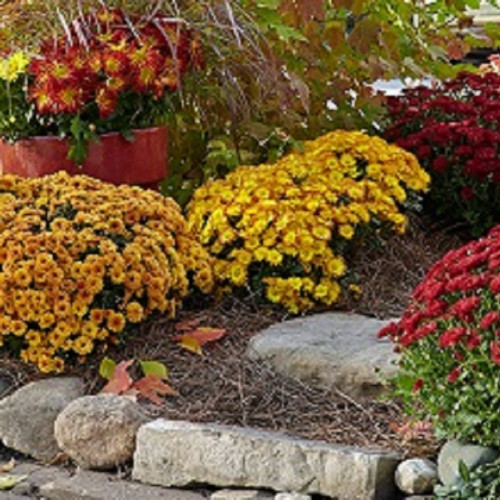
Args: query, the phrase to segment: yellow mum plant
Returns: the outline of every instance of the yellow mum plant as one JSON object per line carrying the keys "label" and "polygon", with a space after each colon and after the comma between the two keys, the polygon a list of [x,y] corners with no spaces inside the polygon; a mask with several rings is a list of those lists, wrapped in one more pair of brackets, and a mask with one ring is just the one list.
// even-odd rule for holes
{"label": "yellow mum plant", "polygon": [[[294,314],[320,304],[331,305],[339,299],[343,285],[349,285],[345,256],[354,243],[370,234],[381,235],[383,228],[403,234],[407,221],[403,212],[408,194],[427,190],[429,176],[420,166],[413,155],[376,137],[371,137],[359,132],[336,131],[305,144],[304,151],[290,154],[273,165],[241,166],[223,179],[210,182],[198,189],[188,208],[188,225],[215,258],[215,276],[218,283],[260,291],[271,302],[282,304]],[[351,281],[350,289],[358,289]]]}
{"label": "yellow mum plant", "polygon": [[203,292],[210,292],[213,282],[211,264],[207,253],[188,231],[186,222],[175,202],[154,192],[128,186],[117,187],[83,176],[70,177],[64,172],[38,179],[25,179],[14,176],[0,176],[0,348],[14,350],[24,361],[36,364],[42,372],[62,372],[66,362],[76,358],[83,362],[99,343],[117,342],[130,332],[132,326],[157,313],[174,316],[176,309],[192,284]]}

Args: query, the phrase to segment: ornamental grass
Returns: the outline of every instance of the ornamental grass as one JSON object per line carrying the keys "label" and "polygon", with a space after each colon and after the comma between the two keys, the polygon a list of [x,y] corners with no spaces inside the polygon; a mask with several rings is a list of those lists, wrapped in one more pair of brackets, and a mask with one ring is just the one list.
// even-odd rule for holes
{"label": "ornamental grass", "polygon": [[156,314],[174,316],[177,308],[192,286],[203,292],[210,292],[213,282],[210,261],[206,252],[189,232],[185,221],[176,203],[156,193],[129,186],[115,186],[84,176],[71,177],[61,172],[41,179],[26,179],[9,175],[0,177],[0,348],[17,354],[26,362],[35,364],[43,372],[63,372],[66,363],[77,360],[81,362],[99,346],[124,340],[133,330],[133,326]]}
{"label": "ornamental grass", "polygon": [[189,228],[198,235],[201,243],[215,257],[214,272],[216,280],[221,287],[246,289],[259,294],[271,302],[280,304],[295,314],[320,304],[329,306],[338,301],[343,287],[358,293],[359,289],[347,272],[346,255],[369,237],[379,238],[389,233],[403,233],[407,222],[403,211],[414,194],[427,189],[429,177],[421,168],[413,155],[376,137],[371,137],[359,132],[336,131],[306,143],[303,151],[290,154],[273,165],[241,166],[223,179],[210,182],[196,190],[187,212]]}
{"label": "ornamental grass", "polygon": [[500,446],[500,437],[498,433],[500,422],[500,319],[500,226],[496,226],[488,235],[449,252],[432,267],[423,281],[414,291],[412,301],[399,322],[391,324],[380,332],[381,336],[387,335],[392,338],[401,354],[400,371],[395,380],[397,394],[403,396],[408,411],[419,417],[431,417],[439,433],[444,437],[453,437],[488,446]]}

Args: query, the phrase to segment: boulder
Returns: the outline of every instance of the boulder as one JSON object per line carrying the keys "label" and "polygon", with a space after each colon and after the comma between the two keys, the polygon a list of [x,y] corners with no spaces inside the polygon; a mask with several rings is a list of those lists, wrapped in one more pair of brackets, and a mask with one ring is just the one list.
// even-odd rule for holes
{"label": "boulder", "polygon": [[354,398],[373,398],[383,390],[383,380],[394,375],[397,368],[394,363],[397,359],[393,344],[387,339],[377,339],[377,332],[389,322],[354,314],[338,313],[325,313],[292,320],[276,324],[251,338],[246,355],[252,359],[266,361],[278,372],[297,378],[307,383],[329,388],[335,387]]}
{"label": "boulder", "polygon": [[84,384],[79,378],[71,377],[62,377],[60,378],[50,378],[31,383],[19,389],[12,394],[0,400],[0,438],[5,446],[40,460],[49,461],[56,456],[59,450],[54,435],[54,423],[58,414],[70,403],[84,393]]}
{"label": "boulder", "polygon": [[403,461],[398,466],[396,470],[395,477],[396,484],[403,493],[413,495],[419,495],[433,492],[434,485],[438,482],[437,467],[435,463],[429,460],[416,458]]}
{"label": "boulder", "polygon": [[438,456],[438,475],[441,482],[446,486],[451,486],[458,483],[460,479],[459,465],[461,461],[466,465],[468,469],[472,469],[480,465],[491,462],[500,456],[500,452],[496,449],[482,446],[463,443],[457,440],[450,440],[442,448]]}
{"label": "boulder", "polygon": [[111,394],[103,394],[94,396],[86,396],[73,401],[57,418],[55,424],[55,437],[60,448],[81,467],[85,469],[110,469],[127,462],[132,458],[135,447],[135,439],[137,430],[147,420],[140,407],[137,403],[128,398]]}
{"label": "boulder", "polygon": [[219,487],[266,489],[325,495],[341,500],[393,499],[395,494],[394,473],[400,456],[385,452],[330,445],[326,443],[297,439],[278,433],[210,424],[204,424],[158,419],[139,428],[132,475],[134,479],[154,485],[185,487],[198,484],[206,484]]}
{"label": "boulder", "polygon": [[311,500],[311,496],[309,495],[302,494],[298,493],[283,492],[281,493],[280,493],[275,496],[275,500]]}

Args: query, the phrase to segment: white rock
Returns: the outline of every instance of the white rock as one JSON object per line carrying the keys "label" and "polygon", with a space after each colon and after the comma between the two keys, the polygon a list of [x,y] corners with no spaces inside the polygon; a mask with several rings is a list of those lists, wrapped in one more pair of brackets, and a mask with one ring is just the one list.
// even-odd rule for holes
{"label": "white rock", "polygon": [[228,489],[224,489],[213,493],[210,497],[210,500],[269,500],[275,497],[268,493],[257,490],[244,490]]}
{"label": "white rock", "polygon": [[132,474],[134,479],[154,485],[186,487],[195,484],[206,484],[222,487],[269,489],[277,491],[296,491],[326,495],[342,500],[393,499],[395,493],[394,472],[400,458],[395,454],[330,445],[326,443],[295,439],[278,433],[264,432],[251,429],[159,419],[143,426],[139,430]]}
{"label": "white rock", "polygon": [[71,377],[59,377],[46,379],[30,383],[8,396],[0,400],[0,438],[4,445],[8,447],[40,460],[50,461],[59,451],[54,435],[54,422],[58,414],[73,400],[83,395],[84,391],[84,384],[79,378]]}
{"label": "white rock", "polygon": [[146,420],[139,405],[130,399],[125,397],[108,394],[103,394],[95,396],[86,396],[73,401],[58,417],[55,423],[55,437],[60,448],[81,467],[85,469],[109,469],[127,462],[132,458],[135,447],[135,436],[138,429]]}
{"label": "white rock", "polygon": [[429,460],[423,459],[410,459],[402,462],[397,467],[395,475],[395,480],[398,487],[403,493],[414,495],[426,494],[432,492],[434,486],[438,480],[437,468],[436,464]]}
{"label": "white rock", "polygon": [[377,334],[388,322],[353,314],[337,313],[324,313],[275,324],[252,338],[247,349],[247,356],[255,360],[268,361],[276,371],[299,379],[307,383],[319,385],[327,388],[336,387],[355,398],[373,398],[383,390],[383,379],[394,375],[397,368],[394,363],[397,359],[392,342],[386,339],[377,339]]}

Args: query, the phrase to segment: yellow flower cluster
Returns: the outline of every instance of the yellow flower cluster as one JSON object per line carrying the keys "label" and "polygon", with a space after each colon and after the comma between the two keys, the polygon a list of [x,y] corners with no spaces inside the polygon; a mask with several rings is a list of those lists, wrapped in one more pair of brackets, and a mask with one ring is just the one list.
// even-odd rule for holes
{"label": "yellow flower cluster", "polygon": [[25,72],[30,60],[22,51],[17,51],[8,57],[0,60],[0,79],[10,82],[16,80],[19,76]]}
{"label": "yellow flower cluster", "polygon": [[77,357],[81,362],[99,343],[116,342],[132,327],[154,313],[174,314],[181,300],[188,292],[190,278],[202,292],[209,292],[213,286],[212,268],[208,254],[188,231],[186,222],[175,202],[154,192],[128,186],[117,187],[83,176],[71,177],[64,172],[38,179],[24,179],[14,176],[0,176],[0,347],[15,349],[20,344],[20,355],[24,361],[36,364],[42,372],[62,372],[66,361]]}
{"label": "yellow flower cluster", "polygon": [[241,166],[223,179],[210,182],[198,189],[188,208],[188,226],[217,260],[214,266],[217,281],[239,287],[255,288],[256,281],[265,284],[265,295],[270,301],[284,305],[293,313],[309,309],[316,303],[330,305],[337,301],[341,292],[341,281],[347,271],[341,248],[355,239],[361,228],[368,229],[384,223],[399,234],[405,231],[406,219],[401,211],[407,196],[406,190],[425,191],[430,179],[413,155],[376,137],[371,137],[359,132],[336,131],[305,144],[304,151],[291,154],[272,165]]}

